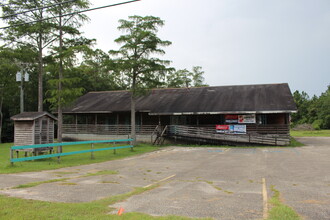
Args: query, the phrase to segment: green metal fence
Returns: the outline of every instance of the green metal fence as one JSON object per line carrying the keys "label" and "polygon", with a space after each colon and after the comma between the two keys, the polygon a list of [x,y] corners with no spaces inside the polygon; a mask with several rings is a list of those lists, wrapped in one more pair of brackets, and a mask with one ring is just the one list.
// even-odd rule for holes
{"label": "green metal fence", "polygon": [[[111,143],[115,144],[119,142],[128,142],[132,143],[133,139],[121,139],[117,140],[106,140],[92,141],[70,142],[56,143],[42,144],[32,145],[16,146],[12,146],[10,150],[10,161],[12,165],[15,162],[29,161],[32,160],[48,158],[55,157],[59,157],[64,156],[91,152],[91,157],[93,160],[94,156],[93,152],[103,151],[108,150],[114,150],[118,149],[131,148],[132,151],[133,149],[134,145],[130,144],[131,145],[118,146],[110,147],[106,148],[94,149],[94,144],[107,143]],[[83,144],[91,144],[91,149],[78,151],[69,152],[40,155],[30,157],[14,158],[14,151],[22,150],[27,149],[34,149],[52,147],[57,147],[73,145],[81,145]]]}

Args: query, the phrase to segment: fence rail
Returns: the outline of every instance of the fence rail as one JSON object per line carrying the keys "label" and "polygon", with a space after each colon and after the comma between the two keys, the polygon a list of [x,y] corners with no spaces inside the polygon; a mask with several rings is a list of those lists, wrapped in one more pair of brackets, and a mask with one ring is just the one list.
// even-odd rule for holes
{"label": "fence rail", "polygon": [[[94,155],[93,152],[109,150],[113,150],[120,149],[129,148],[133,149],[133,145],[118,146],[110,147],[106,148],[94,149],[94,144],[107,143],[112,143],[114,144],[120,142],[131,142],[134,140],[132,139],[119,139],[117,140],[109,140],[91,141],[69,142],[58,143],[40,144],[35,145],[15,146],[11,147],[10,152],[10,161],[13,166],[14,161],[15,162],[29,161],[32,160],[64,156],[78,154],[83,153],[87,153],[91,152],[91,158],[94,159]],[[29,157],[18,158],[14,158],[14,151],[17,151],[27,149],[36,149],[41,148],[58,147],[72,145],[81,145],[83,144],[91,144],[91,149],[85,150],[61,153],[49,154],[35,156]]]}

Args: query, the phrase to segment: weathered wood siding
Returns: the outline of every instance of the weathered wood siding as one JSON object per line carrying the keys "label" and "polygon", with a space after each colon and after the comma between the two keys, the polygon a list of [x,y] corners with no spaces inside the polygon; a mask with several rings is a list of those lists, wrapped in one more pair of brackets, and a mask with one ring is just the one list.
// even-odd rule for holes
{"label": "weathered wood siding", "polygon": [[46,116],[44,116],[40,118],[35,120],[35,136],[34,134],[35,140],[35,144],[41,144],[52,143],[54,139],[54,121],[50,118]]}
{"label": "weathered wood siding", "polygon": [[30,145],[34,144],[33,137],[33,121],[16,121],[15,124],[14,144],[14,146],[26,145]]}

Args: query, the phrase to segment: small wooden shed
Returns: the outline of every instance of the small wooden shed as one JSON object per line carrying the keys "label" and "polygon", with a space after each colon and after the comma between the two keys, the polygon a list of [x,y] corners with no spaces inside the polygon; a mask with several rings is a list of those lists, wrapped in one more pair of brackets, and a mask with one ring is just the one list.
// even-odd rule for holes
{"label": "small wooden shed", "polygon": [[54,124],[57,119],[56,117],[47,112],[23,112],[23,113],[10,117],[14,122],[14,145],[17,146],[27,145],[42,144],[53,143],[54,139]]}

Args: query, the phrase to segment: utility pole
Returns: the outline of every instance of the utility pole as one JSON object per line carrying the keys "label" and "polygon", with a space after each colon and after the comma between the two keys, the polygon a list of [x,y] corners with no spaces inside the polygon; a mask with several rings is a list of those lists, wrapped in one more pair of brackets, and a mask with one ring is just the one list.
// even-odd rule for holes
{"label": "utility pole", "polygon": [[28,82],[29,80],[29,75],[26,71],[24,75],[22,70],[22,72],[18,71],[20,72],[17,72],[16,77],[16,81],[19,82],[20,82],[20,87],[19,85],[20,89],[20,113],[23,113],[24,111],[24,81]]}

